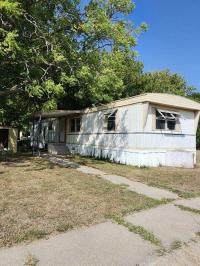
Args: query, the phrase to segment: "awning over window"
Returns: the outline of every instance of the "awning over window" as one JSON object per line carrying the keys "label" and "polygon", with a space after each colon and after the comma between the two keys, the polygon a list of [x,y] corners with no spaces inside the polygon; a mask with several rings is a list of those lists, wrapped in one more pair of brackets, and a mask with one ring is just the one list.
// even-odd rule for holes
{"label": "awning over window", "polygon": [[180,117],[180,113],[172,111],[159,109],[156,109],[158,113],[159,113],[161,117],[160,117],[161,119],[172,120],[176,120],[179,115]]}
{"label": "awning over window", "polygon": [[117,109],[113,109],[115,110],[112,110],[108,112],[104,113],[104,114],[108,116],[108,118],[115,114],[117,111]]}

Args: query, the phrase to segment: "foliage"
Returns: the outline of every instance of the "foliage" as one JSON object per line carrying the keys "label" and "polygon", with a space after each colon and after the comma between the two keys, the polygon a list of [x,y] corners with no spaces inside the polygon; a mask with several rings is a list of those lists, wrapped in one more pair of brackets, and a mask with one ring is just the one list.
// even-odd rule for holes
{"label": "foliage", "polygon": [[45,110],[70,107],[77,108],[84,107],[96,102],[108,102],[121,96],[125,87],[124,82],[127,69],[125,64],[126,60],[130,61],[135,72],[141,68],[141,64],[136,62],[134,48],[136,44],[136,36],[147,28],[143,23],[137,28],[123,18],[135,8],[131,0],[108,0],[92,0],[83,9],[78,0],[58,0],[44,1],[30,1],[22,0],[14,1],[0,1],[1,19],[2,23],[0,29],[0,58],[1,62],[0,73],[2,78],[0,92],[2,96],[0,100],[1,108],[0,112],[1,122],[14,125],[24,125],[31,113],[40,109]]}
{"label": "foliage", "polygon": [[[196,141],[197,149],[200,149],[200,121],[199,119],[198,129],[197,130]],[[196,93],[192,93],[190,96],[192,99],[200,103],[200,93],[198,92],[194,92]]]}
{"label": "foliage", "polygon": [[139,34],[148,29],[144,22],[138,28],[126,19],[126,15],[133,11],[136,5],[130,0],[90,0],[88,4],[84,6],[79,0],[52,0],[48,1],[0,0],[0,13],[1,17],[0,34],[0,74],[1,78],[0,93],[0,123],[23,128],[28,122],[32,113],[38,110],[66,109],[70,108],[77,109],[86,107],[96,104],[106,103],[123,97],[130,96],[146,92],[168,92],[183,95],[191,94],[192,88],[188,86],[183,78],[176,74],[172,74],[168,71],[149,73],[143,73],[143,64],[137,60],[137,54],[135,50]]}
{"label": "foliage", "polygon": [[190,95],[194,90],[193,86],[188,86],[187,83],[184,78],[177,74],[173,74],[168,70],[164,70],[162,71],[150,72],[144,73],[138,77],[132,87],[128,88],[128,90],[125,90],[127,96],[128,95],[133,95],[141,93],[149,92],[168,93],[186,96]]}

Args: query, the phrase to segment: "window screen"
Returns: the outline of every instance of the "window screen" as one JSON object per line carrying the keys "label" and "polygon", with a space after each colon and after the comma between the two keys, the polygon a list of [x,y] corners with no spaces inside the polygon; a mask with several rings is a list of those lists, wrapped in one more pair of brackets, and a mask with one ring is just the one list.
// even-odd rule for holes
{"label": "window screen", "polygon": [[80,118],[76,118],[76,132],[80,132],[81,123],[81,119]]}
{"label": "window screen", "polygon": [[156,112],[156,129],[165,130],[176,130],[176,127],[178,119],[178,113],[176,113],[172,111],[171,112],[169,111],[161,110],[157,109]]}
{"label": "window screen", "polygon": [[75,118],[72,118],[70,121],[70,132],[80,132],[81,126],[81,118],[79,117]]}
{"label": "window screen", "polygon": [[105,118],[107,123],[107,130],[110,131],[115,131],[116,129],[116,115],[117,111],[115,110],[113,111],[112,111],[108,113],[105,114]]}
{"label": "window screen", "polygon": [[53,121],[49,121],[48,124],[48,130],[53,130]]}
{"label": "window screen", "polygon": [[70,130],[71,132],[75,132],[75,118],[73,118],[72,120],[71,118],[70,126]]}

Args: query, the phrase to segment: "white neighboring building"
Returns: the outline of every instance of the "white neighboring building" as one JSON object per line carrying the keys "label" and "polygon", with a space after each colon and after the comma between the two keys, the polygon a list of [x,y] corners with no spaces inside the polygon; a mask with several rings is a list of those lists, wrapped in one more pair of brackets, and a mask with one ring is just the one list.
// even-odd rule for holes
{"label": "white neighboring building", "polygon": [[184,97],[169,94],[157,93],[149,93],[116,101],[109,104],[82,110],[61,110],[50,112],[38,113],[34,115],[34,121],[32,131],[32,144],[37,145],[41,148],[45,145],[48,147],[48,151],[53,154],[75,153],[87,156],[92,156],[106,158],[119,163],[138,166],[170,166],[187,167],[192,168],[196,162],[196,134],[200,113],[200,104]]}

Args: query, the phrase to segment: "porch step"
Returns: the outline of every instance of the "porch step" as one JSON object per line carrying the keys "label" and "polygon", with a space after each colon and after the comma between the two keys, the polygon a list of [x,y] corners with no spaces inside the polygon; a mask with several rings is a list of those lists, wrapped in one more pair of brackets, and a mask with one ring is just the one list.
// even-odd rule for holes
{"label": "porch step", "polygon": [[59,155],[70,154],[69,148],[67,147],[65,143],[49,143],[48,146],[48,153],[56,155]]}

